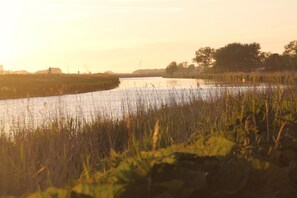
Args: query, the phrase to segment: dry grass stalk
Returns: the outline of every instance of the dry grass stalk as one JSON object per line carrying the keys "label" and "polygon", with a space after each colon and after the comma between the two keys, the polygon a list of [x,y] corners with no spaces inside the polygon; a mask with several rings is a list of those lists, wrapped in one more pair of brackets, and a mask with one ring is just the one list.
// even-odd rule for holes
{"label": "dry grass stalk", "polygon": [[157,150],[157,145],[160,129],[159,120],[157,120],[154,127],[153,140],[152,150],[155,151]]}
{"label": "dry grass stalk", "polygon": [[287,123],[288,122],[284,122],[281,126],[279,131],[278,134],[278,135],[275,141],[275,148],[277,148],[279,143],[280,138],[283,130]]}

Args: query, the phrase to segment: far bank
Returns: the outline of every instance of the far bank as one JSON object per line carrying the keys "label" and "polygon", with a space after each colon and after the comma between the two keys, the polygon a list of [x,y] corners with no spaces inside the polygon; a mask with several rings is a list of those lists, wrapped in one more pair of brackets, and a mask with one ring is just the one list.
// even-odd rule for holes
{"label": "far bank", "polygon": [[74,74],[23,74],[25,75],[17,74],[11,74],[9,75],[0,75],[0,99],[10,99],[32,97],[55,96],[60,95],[82,93],[104,90],[112,89],[118,86],[120,82],[118,77],[112,75],[104,74],[80,74],[82,75]]}

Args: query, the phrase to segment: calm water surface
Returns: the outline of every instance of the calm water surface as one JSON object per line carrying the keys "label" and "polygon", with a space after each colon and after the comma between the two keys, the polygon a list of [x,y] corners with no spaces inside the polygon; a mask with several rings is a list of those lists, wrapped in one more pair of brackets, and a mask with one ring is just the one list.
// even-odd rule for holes
{"label": "calm water surface", "polygon": [[[186,101],[189,95],[200,95],[206,97],[208,93],[227,88],[217,86],[213,83],[202,80],[190,79],[181,79],[154,77],[147,77],[145,78],[121,78],[119,87],[112,90],[60,96],[30,98],[26,99],[0,100],[0,125],[3,131],[12,131],[21,127],[36,127],[40,124],[50,122],[56,118],[61,119],[68,117],[76,118],[85,121],[90,121],[98,115],[114,119],[119,118],[128,112],[135,111],[136,107],[139,102],[148,107],[170,102],[173,98],[178,102],[182,102]],[[250,89],[246,85],[235,89],[245,90]],[[234,90],[232,86],[227,89]]]}

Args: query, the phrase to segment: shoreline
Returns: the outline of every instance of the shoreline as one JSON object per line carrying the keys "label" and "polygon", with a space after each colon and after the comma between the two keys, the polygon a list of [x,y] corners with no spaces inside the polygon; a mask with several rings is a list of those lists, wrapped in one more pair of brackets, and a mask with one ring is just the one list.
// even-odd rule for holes
{"label": "shoreline", "polygon": [[27,98],[40,97],[59,96],[63,95],[84,93],[96,91],[101,91],[113,89],[119,86],[120,82],[118,77],[112,75],[102,74],[79,74],[81,75],[73,74],[31,74],[27,75],[0,75],[0,100],[15,99]]}

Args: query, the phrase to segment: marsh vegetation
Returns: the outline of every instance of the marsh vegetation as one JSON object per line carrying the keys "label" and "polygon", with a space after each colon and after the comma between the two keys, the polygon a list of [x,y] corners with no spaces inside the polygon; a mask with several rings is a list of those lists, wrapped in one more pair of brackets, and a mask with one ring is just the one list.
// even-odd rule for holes
{"label": "marsh vegetation", "polygon": [[82,93],[94,91],[105,90],[114,88],[119,85],[119,80],[117,77],[106,74],[71,75],[69,74],[9,74],[5,75],[0,75],[0,99],[25,98],[31,97],[46,96],[54,96],[68,94]]}
{"label": "marsh vegetation", "polygon": [[209,94],[206,98],[196,93],[187,95],[187,99],[184,103],[178,102],[173,97],[169,103],[164,104],[159,107],[144,108],[141,99],[137,105],[137,110],[118,119],[107,119],[103,117],[98,117],[91,122],[85,123],[73,118],[59,119],[51,123],[44,124],[33,130],[17,129],[9,136],[2,134],[1,139],[0,158],[5,160],[0,160],[0,179],[0,189],[1,195],[21,195],[32,192],[49,189],[42,193],[37,193],[32,196],[88,196],[115,197],[127,197],[131,195],[144,196],[165,196],[173,197],[177,195],[192,197],[198,194],[203,197],[229,196],[266,197],[281,197],[296,196],[297,124],[297,96],[296,87],[272,85],[265,88],[255,89],[245,92],[233,93],[227,90]]}

